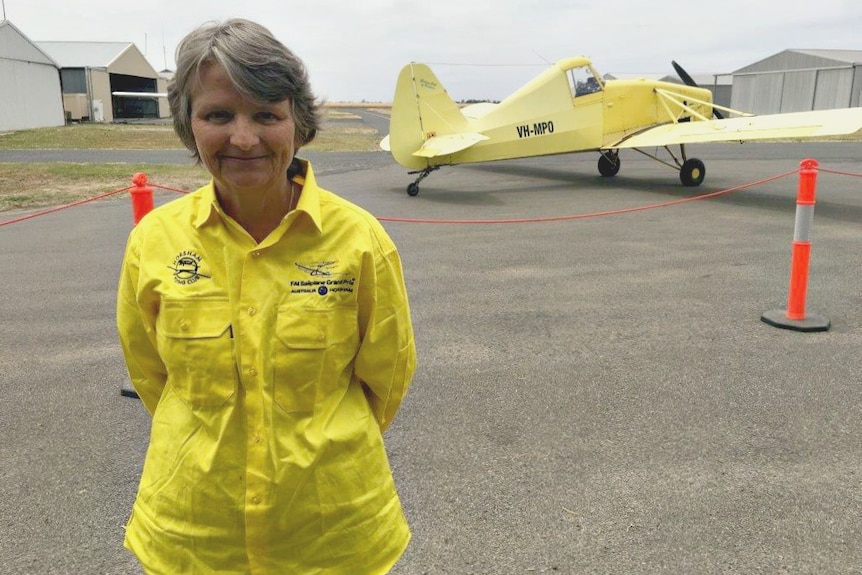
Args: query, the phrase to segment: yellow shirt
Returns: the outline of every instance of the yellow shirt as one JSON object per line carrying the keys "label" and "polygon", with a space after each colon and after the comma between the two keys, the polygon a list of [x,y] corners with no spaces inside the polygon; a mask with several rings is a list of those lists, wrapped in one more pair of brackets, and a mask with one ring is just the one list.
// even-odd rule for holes
{"label": "yellow shirt", "polygon": [[126,531],[125,545],[135,553],[149,574],[384,574],[398,561],[410,538],[382,442],[382,433],[394,418],[415,369],[415,348],[400,260],[396,248],[378,221],[360,208],[317,186],[309,164],[298,206],[259,244],[219,208],[212,184],[150,212],[130,233],[119,287],[117,322],[131,380],[152,418],[151,437],[137,496]]}

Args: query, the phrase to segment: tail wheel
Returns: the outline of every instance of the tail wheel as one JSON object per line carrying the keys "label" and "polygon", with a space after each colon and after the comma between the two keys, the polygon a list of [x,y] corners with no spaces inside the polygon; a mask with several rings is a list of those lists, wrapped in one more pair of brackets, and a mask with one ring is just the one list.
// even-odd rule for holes
{"label": "tail wheel", "polygon": [[412,197],[418,195],[419,193],[419,186],[417,183],[413,182],[408,185],[406,189],[408,195]]}
{"label": "tail wheel", "polygon": [[618,154],[610,153],[602,153],[599,158],[598,163],[598,172],[604,177],[611,177],[616,175],[620,169],[620,162]]}
{"label": "tail wheel", "polygon": [[704,163],[698,159],[691,158],[685,161],[680,168],[680,179],[683,185],[687,187],[697,187],[703,182],[706,172]]}

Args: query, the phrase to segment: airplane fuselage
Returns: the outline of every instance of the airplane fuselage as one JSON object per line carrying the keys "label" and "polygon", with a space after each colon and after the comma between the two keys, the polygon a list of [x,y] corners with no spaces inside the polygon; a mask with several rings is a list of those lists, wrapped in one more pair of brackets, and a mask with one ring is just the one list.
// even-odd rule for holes
{"label": "airplane fuselage", "polygon": [[[428,67],[416,65],[411,71],[410,82],[421,91],[429,91],[420,100],[420,107],[427,101],[438,113],[421,113],[415,106],[393,105],[393,125],[400,121],[405,109],[419,129],[415,131],[391,130],[391,149],[398,162],[411,169],[422,169],[429,166],[468,163],[596,150],[600,150],[630,135],[660,124],[676,122],[691,115],[691,111],[662,97],[660,91],[672,92],[687,105],[707,117],[711,115],[711,94],[708,90],[671,83],[647,80],[601,80],[587,58],[577,57],[563,60],[542,73],[498,104],[480,104],[457,109]],[[474,134],[484,139],[452,153],[420,155],[415,152],[433,138],[454,133]],[[449,107],[448,114],[438,112],[444,103]],[[688,97],[704,103],[687,102]]]}

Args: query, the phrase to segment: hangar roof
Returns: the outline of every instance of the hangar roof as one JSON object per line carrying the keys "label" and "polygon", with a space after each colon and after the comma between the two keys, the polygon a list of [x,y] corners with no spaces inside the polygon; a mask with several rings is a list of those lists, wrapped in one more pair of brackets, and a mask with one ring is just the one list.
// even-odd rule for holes
{"label": "hangar roof", "polygon": [[37,46],[51,56],[61,68],[108,67],[124,53],[135,45],[129,42],[77,42],[55,41],[36,42]]}
{"label": "hangar roof", "polygon": [[825,50],[790,50],[793,52],[809,55],[826,59],[836,60],[841,62],[854,64],[857,63],[862,63],[862,50],[846,50],[829,49]]}
{"label": "hangar roof", "polygon": [[[18,28],[8,20],[0,20],[0,36],[5,36],[4,44],[2,45],[3,51],[2,58],[8,58],[15,59],[15,50],[12,49],[16,38],[21,42],[15,48],[20,51],[19,56],[23,53],[29,53],[28,58],[41,63],[50,63],[56,67],[60,67],[57,63],[46,51],[31,40]],[[12,34],[6,34],[2,29],[11,30]]]}
{"label": "hangar roof", "polygon": [[862,63],[862,50],[840,50],[832,49],[822,50],[788,49],[736,70],[733,74],[747,74],[763,72],[785,71],[817,68],[840,67],[849,67]]}

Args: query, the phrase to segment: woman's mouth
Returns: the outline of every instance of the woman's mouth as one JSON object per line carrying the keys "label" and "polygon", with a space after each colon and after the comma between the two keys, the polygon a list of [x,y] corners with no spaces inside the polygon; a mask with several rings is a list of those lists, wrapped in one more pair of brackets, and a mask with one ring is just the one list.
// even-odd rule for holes
{"label": "woman's mouth", "polygon": [[246,156],[226,155],[222,155],[219,157],[223,160],[238,161],[243,162],[247,162],[264,159],[267,156],[254,155],[256,156]]}

